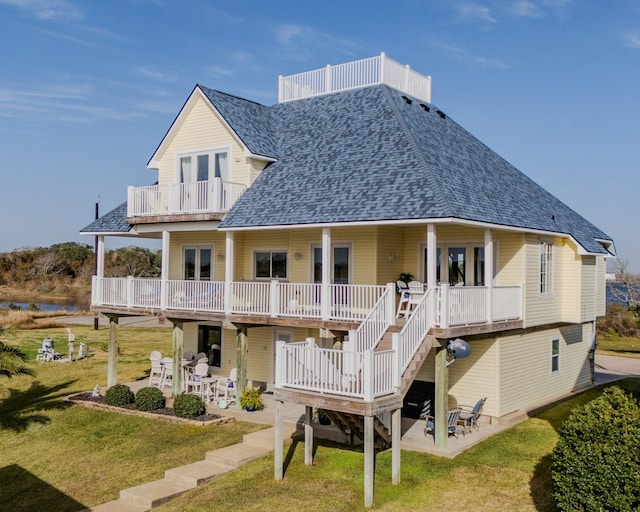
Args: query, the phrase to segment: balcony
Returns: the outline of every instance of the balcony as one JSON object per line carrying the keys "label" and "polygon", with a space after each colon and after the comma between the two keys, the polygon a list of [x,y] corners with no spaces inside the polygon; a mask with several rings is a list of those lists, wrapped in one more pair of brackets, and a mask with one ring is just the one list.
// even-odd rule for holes
{"label": "balcony", "polygon": [[431,102],[431,78],[416,72],[383,54],[378,56],[333,66],[328,65],[324,68],[292,75],[279,77],[279,103],[379,84],[384,84],[426,102]]}
{"label": "balcony", "polygon": [[[101,278],[93,276],[92,308],[119,308],[143,313],[165,311],[204,313],[222,315],[239,315],[268,318],[323,320],[361,323],[368,317],[388,287],[379,285],[355,285],[308,283],[291,283],[276,281],[259,282],[255,281],[230,282],[167,280],[140,278]],[[433,289],[429,301],[429,311],[430,325],[441,329],[522,319],[523,286],[475,287],[451,287],[444,285]]]}
{"label": "balcony", "polygon": [[183,183],[171,183],[149,186],[128,188],[128,206],[127,217],[152,217],[163,216],[204,214],[208,213],[221,214],[228,212],[246,189],[246,185],[222,181],[219,177],[212,180]]}

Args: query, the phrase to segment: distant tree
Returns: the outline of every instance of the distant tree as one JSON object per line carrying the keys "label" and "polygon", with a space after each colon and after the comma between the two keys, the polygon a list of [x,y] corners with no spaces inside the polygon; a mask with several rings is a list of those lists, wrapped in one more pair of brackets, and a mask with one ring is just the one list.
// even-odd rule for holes
{"label": "distant tree", "polygon": [[632,308],[638,311],[638,306],[640,303],[640,276],[632,274],[629,270],[629,261],[625,259],[618,259],[615,270],[616,276],[616,285],[608,287],[610,291],[618,302],[624,303],[628,308]]}
{"label": "distant tree", "polygon": [[131,246],[110,251],[105,255],[105,274],[109,276],[120,277],[124,276],[145,277],[158,277],[160,273],[161,257],[159,251],[152,251],[145,248],[134,246]]}

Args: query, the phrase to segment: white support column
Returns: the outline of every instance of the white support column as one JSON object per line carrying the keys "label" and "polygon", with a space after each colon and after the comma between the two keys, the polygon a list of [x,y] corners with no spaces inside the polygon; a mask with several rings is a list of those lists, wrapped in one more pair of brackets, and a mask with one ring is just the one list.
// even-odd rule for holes
{"label": "white support column", "polygon": [[387,291],[386,317],[386,321],[388,325],[394,325],[396,320],[396,283],[387,283],[386,287]]}
{"label": "white support column", "polygon": [[310,406],[305,406],[305,419],[304,424],[305,446],[305,465],[309,466],[313,465],[313,447],[314,441],[312,419],[313,408]]}
{"label": "white support column", "polygon": [[283,402],[279,401],[274,402],[276,406],[275,415],[274,450],[274,477],[276,481],[282,481],[284,468],[283,463],[283,450],[284,446],[282,428],[283,427],[282,414]]}
{"label": "white support column", "polygon": [[396,485],[400,483],[401,479],[401,409],[395,409],[392,411],[391,422],[392,450],[392,484]]}
{"label": "white support column", "polygon": [[168,305],[168,289],[169,267],[170,239],[170,232],[166,230],[162,232],[162,248],[161,271],[161,310],[166,310]]}
{"label": "white support column", "polygon": [[450,287],[449,283],[442,283],[440,286],[440,309],[439,313],[440,321],[440,326],[443,330],[449,327],[449,295]]}
{"label": "white support column", "polygon": [[226,232],[226,245],[225,268],[224,304],[224,311],[226,315],[231,314],[233,295],[232,285],[234,273],[234,262],[235,258],[234,249],[234,232]]}
{"label": "white support column", "polygon": [[331,233],[330,228],[323,228],[322,235],[322,277],[321,300],[322,320],[328,320],[330,315],[331,307],[330,287],[331,279],[332,258],[331,255]]}
{"label": "white support column", "polygon": [[374,473],[375,463],[374,440],[374,420],[373,416],[364,416],[364,504],[367,509],[373,506],[374,488]]}
{"label": "white support column", "polygon": [[96,273],[97,277],[102,278],[104,277],[104,260],[105,252],[104,235],[99,235],[97,238],[98,242],[97,247],[96,262]]}
{"label": "white support column", "polygon": [[434,224],[427,224],[427,284],[428,290],[436,287],[437,252],[437,248],[436,229]]}
{"label": "white support column", "polygon": [[278,339],[276,342],[276,356],[275,387],[280,388],[283,386],[285,377],[285,367],[286,361],[285,342]]}
{"label": "white support column", "polygon": [[485,245],[484,256],[485,260],[484,263],[485,285],[487,289],[487,295],[486,299],[487,303],[486,320],[490,323],[492,322],[493,314],[493,295],[492,291],[493,285],[494,255],[493,234],[491,228],[486,228],[484,231],[484,247]]}

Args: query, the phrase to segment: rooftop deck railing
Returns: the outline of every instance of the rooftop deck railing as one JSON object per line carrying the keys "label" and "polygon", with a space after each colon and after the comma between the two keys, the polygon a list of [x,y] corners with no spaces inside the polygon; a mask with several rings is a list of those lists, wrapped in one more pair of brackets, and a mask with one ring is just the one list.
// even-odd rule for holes
{"label": "rooftop deck railing", "polygon": [[167,183],[158,185],[128,188],[127,217],[184,214],[211,213],[223,213],[228,212],[246,189],[246,185],[222,181],[219,177],[211,180],[185,183]]}
{"label": "rooftop deck railing", "polygon": [[287,76],[279,76],[279,102],[284,102],[379,84],[385,84],[407,94],[426,102],[431,102],[431,78],[416,72],[383,54],[378,56],[333,66],[328,65],[324,68]]}

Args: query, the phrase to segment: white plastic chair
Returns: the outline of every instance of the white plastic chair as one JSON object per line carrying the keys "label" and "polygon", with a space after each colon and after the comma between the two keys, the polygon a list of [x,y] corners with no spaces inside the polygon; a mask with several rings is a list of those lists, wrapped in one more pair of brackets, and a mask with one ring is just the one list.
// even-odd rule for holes
{"label": "white plastic chair", "polygon": [[228,378],[226,377],[220,377],[215,385],[215,389],[214,400],[223,399],[227,402],[232,399],[236,399],[237,377],[237,368],[233,368],[230,373]]}
{"label": "white plastic chair", "polygon": [[396,317],[399,318],[403,311],[407,308],[409,303],[410,293],[408,285],[403,281],[397,280],[397,286],[400,296]]}
{"label": "white plastic chair", "polygon": [[160,387],[162,383],[164,371],[164,367],[161,361],[163,357],[159,351],[152,351],[150,355],[151,367],[148,386],[155,386]]}
{"label": "white plastic chair", "polygon": [[410,313],[413,309],[422,299],[424,295],[424,283],[417,281],[411,281],[408,285],[410,294],[409,301],[405,308],[404,314],[405,318],[408,318]]}
{"label": "white plastic chair", "polygon": [[193,373],[189,374],[185,383],[185,391],[188,393],[193,393],[199,395],[204,399],[207,391],[206,386],[206,382],[203,380],[208,376],[209,368],[208,363],[204,362],[196,365]]}
{"label": "white plastic chair", "polygon": [[171,387],[173,383],[173,360],[170,358],[166,358],[162,360],[163,368],[163,374],[160,389],[167,387]]}

